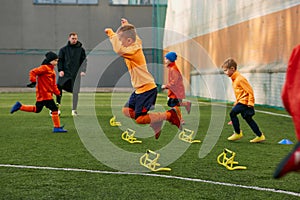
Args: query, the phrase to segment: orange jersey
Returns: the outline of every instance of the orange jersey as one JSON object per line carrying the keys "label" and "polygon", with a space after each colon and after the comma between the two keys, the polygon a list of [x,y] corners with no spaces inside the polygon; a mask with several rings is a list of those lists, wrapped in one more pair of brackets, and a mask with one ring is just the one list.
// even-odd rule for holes
{"label": "orange jersey", "polygon": [[240,103],[250,106],[254,106],[255,101],[254,96],[253,90],[246,78],[243,76],[237,71],[236,71],[231,75],[232,83],[233,87],[236,99],[236,100],[235,104]]}
{"label": "orange jersey", "polygon": [[149,72],[146,64],[146,60],[142,49],[142,42],[138,35],[136,40],[131,46],[127,47],[122,46],[121,43],[118,38],[116,33],[114,33],[110,28],[110,30],[107,35],[109,36],[113,47],[113,50],[118,54],[124,58],[127,67],[130,75],[131,77],[131,82],[136,91],[134,92],[137,94],[143,93],[157,87],[155,83],[154,79],[150,72]]}
{"label": "orange jersey", "polygon": [[54,68],[54,66],[50,64],[47,65],[45,64],[31,70],[29,74],[30,80],[32,82],[37,82],[36,91],[36,100],[38,101],[49,100],[53,99],[52,95],[54,94],[56,95],[60,95],[60,92],[57,87],[56,82],[56,76]]}
{"label": "orange jersey", "polygon": [[169,98],[184,99],[185,97],[185,90],[182,76],[175,62],[173,62],[168,65],[168,83],[166,86],[167,89],[169,89],[168,92],[168,96]]}

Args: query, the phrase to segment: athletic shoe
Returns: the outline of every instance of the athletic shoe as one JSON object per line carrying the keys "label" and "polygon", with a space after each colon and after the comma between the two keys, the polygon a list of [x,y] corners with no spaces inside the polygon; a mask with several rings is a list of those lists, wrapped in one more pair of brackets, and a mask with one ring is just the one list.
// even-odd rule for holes
{"label": "athletic shoe", "polygon": [[280,163],[277,167],[273,176],[275,178],[279,178],[290,172],[295,171],[300,171],[300,141],[299,141],[294,148]]}
{"label": "athletic shoe", "polygon": [[54,127],[53,129],[53,133],[66,132],[68,131],[64,129],[63,126],[61,127]]}
{"label": "athletic shoe", "polygon": [[151,123],[150,126],[154,131],[155,135],[155,139],[158,139],[160,137],[162,124],[163,124],[163,121],[157,121],[159,122]]}
{"label": "athletic shoe", "polygon": [[74,116],[78,116],[78,114],[76,110],[72,110],[72,111],[71,115]]}
{"label": "athletic shoe", "polygon": [[11,114],[17,111],[21,108],[22,104],[20,102],[16,102],[13,107],[12,107],[10,112]]}
{"label": "athletic shoe", "polygon": [[265,141],[265,137],[263,133],[260,137],[257,136],[253,139],[249,141],[252,143],[257,143]]}
{"label": "athletic shoe", "polygon": [[175,125],[180,129],[182,129],[180,120],[175,109],[173,108],[169,110],[166,112],[170,112],[171,114],[171,116],[169,120],[168,120],[171,124]]}
{"label": "athletic shoe", "polygon": [[235,141],[241,139],[243,136],[243,134],[241,130],[240,134],[235,133],[226,139],[228,139],[230,141]]}
{"label": "athletic shoe", "polygon": [[189,100],[187,103],[186,101],[186,104],[185,108],[188,114],[190,114],[191,108],[191,104],[192,104]]}

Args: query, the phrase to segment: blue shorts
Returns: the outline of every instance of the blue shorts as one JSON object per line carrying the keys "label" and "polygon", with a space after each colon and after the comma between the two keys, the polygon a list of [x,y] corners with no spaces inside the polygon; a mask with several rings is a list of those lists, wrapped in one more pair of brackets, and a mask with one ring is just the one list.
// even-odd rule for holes
{"label": "blue shorts", "polygon": [[132,93],[128,101],[125,105],[124,107],[128,107],[134,109],[135,111],[135,118],[136,120],[139,116],[147,114],[148,111],[154,109],[155,104],[157,96],[157,87],[146,92],[140,94],[136,94],[135,92]]}

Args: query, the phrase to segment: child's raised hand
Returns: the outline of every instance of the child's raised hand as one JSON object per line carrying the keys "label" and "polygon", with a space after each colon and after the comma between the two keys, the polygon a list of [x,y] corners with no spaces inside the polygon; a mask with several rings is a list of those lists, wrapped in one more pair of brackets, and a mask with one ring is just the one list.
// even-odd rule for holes
{"label": "child's raised hand", "polygon": [[122,26],[128,24],[128,20],[124,18],[121,18],[121,24]]}
{"label": "child's raised hand", "polygon": [[113,35],[113,30],[111,28],[107,28],[104,30],[107,36],[109,36]]}
{"label": "child's raised hand", "polygon": [[105,30],[104,30],[107,35],[109,32],[109,28],[105,28]]}

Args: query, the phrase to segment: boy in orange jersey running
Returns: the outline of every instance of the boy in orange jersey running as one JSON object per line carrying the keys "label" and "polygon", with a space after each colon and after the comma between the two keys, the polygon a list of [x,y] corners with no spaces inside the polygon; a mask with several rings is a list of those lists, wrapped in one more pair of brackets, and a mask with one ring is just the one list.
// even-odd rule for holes
{"label": "boy in orange jersey running", "polygon": [[253,139],[249,141],[252,143],[256,143],[265,141],[265,136],[260,130],[256,122],[252,118],[255,113],[254,108],[254,101],[255,101],[252,87],[251,86],[245,77],[242,76],[237,70],[237,64],[233,58],[227,58],[222,65],[222,69],[227,76],[231,78],[236,100],[232,109],[230,113],[230,116],[235,133],[232,136],[228,137],[228,140],[233,141],[241,139],[243,136],[242,130],[241,132],[240,127],[239,121],[237,117],[238,114],[241,114],[243,118],[248,124],[252,130],[257,136]]}
{"label": "boy in orange jersey running", "polygon": [[282,92],[282,99],[284,106],[289,114],[291,115],[294,123],[295,128],[295,132],[298,142],[295,146],[293,150],[281,161],[274,173],[274,178],[279,178],[290,172],[294,171],[296,172],[300,172],[300,114],[299,110],[300,102],[300,88],[299,90],[300,82],[300,44],[293,49],[290,57],[286,74],[286,77]]}
{"label": "boy in orange jersey running", "polygon": [[177,58],[177,54],[174,52],[170,52],[165,55],[165,63],[168,69],[168,82],[166,85],[162,85],[162,89],[168,89],[168,103],[167,103],[169,107],[173,107],[175,108],[180,119],[182,125],[185,124],[185,123],[182,117],[181,112],[179,106],[184,106],[187,111],[188,115],[190,113],[191,105],[191,101],[183,102],[183,100],[186,96],[185,95],[185,90],[181,73],[178,68],[175,62]]}
{"label": "boy in orange jersey running", "polygon": [[[53,93],[58,96],[60,92],[57,87],[56,82],[56,77],[54,68],[58,62],[58,57],[54,52],[49,52],[45,55],[46,57],[42,63],[42,65],[38,67],[31,70],[29,74],[31,83],[26,86],[31,87],[36,87],[36,105],[23,105],[19,102],[16,102],[14,106],[12,107],[10,112],[11,114],[19,110],[27,112],[33,112],[38,113],[42,110],[44,106],[48,108],[52,111],[52,120],[54,125],[53,132],[68,132],[60,126],[60,119],[58,113],[58,108],[55,103],[52,97]],[[35,85],[37,81],[37,86]]]}
{"label": "boy in orange jersey running", "polygon": [[148,113],[149,109],[153,109],[156,101],[157,93],[157,87],[154,81],[153,77],[148,70],[145,57],[142,48],[142,43],[141,39],[137,35],[135,27],[131,24],[130,25],[126,19],[122,18],[121,21],[121,25],[118,29],[116,33],[110,28],[106,28],[105,32],[109,38],[115,52],[124,58],[126,64],[128,68],[129,73],[131,77],[131,82],[135,90],[131,95],[128,101],[123,108],[122,111],[125,116],[135,119],[136,123],[141,124],[150,124],[155,133],[155,138],[158,139],[160,135],[163,121],[166,120],[175,125],[179,128],[181,128],[180,120],[177,114],[175,109],[171,109],[165,112],[156,112]]}

